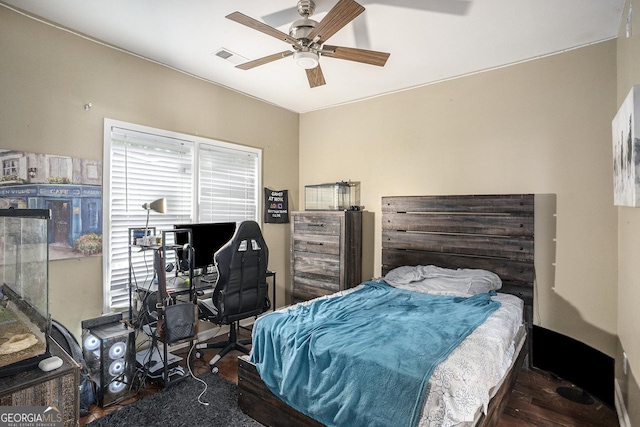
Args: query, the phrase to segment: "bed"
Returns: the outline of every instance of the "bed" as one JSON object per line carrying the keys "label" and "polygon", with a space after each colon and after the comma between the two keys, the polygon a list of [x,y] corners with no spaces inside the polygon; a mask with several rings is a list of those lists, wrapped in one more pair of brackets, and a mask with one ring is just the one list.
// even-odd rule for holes
{"label": "bed", "polygon": [[[409,414],[401,420],[404,425],[428,426],[432,425],[487,426],[496,425],[528,352],[528,331],[532,318],[534,272],[533,253],[534,195],[475,195],[471,196],[415,196],[382,198],[382,279],[369,281],[342,293],[281,310],[259,320],[254,328],[254,355],[238,359],[238,403],[242,410],[262,424],[272,426],[325,425],[345,425],[350,416],[372,412],[372,417],[384,416],[386,411],[397,415]],[[284,362],[264,357],[286,353],[287,339],[280,340],[274,333],[277,327],[268,324],[284,311],[300,316],[303,311],[316,311],[324,315],[332,304],[339,307],[349,298],[356,302],[348,311],[358,321],[357,307],[375,304],[374,294],[384,295],[385,300],[407,299],[414,308],[415,302],[441,304],[446,300],[499,307],[487,314],[480,314],[476,323],[471,322],[458,345],[438,355],[442,360],[435,364],[421,367],[428,375],[419,372],[418,380],[401,378],[397,386],[383,385],[389,376],[385,367],[375,367],[383,378],[382,382],[367,370],[357,371],[358,358],[364,358],[360,365],[372,366],[376,359],[355,353],[369,338],[386,351],[385,342],[392,342],[396,335],[393,328],[386,339],[381,332],[374,339],[365,322],[353,328],[359,332],[354,348],[347,347],[353,356],[341,362],[333,352],[323,359],[317,355],[296,367],[304,366],[304,375],[297,374],[291,377],[320,378],[319,385],[312,387],[322,394],[299,398],[305,389],[300,384],[283,381],[283,387],[277,387],[264,362],[279,364]],[[435,292],[443,295],[415,291],[417,281],[407,280],[405,276],[445,272],[451,274],[480,272],[496,276],[501,284],[495,296],[495,287],[487,293],[485,288],[463,299],[451,292]],[[496,316],[510,318],[508,345],[501,342],[494,345],[507,350],[497,363],[482,363],[495,350],[488,344],[498,332]],[[332,389],[326,375],[347,378],[347,385],[333,388],[350,387],[361,377],[370,387],[329,397],[324,402],[325,390]],[[412,372],[416,363],[422,363],[417,350],[429,347],[421,344],[400,349],[402,354],[396,357],[404,372]],[[487,383],[487,368],[493,370],[491,382],[477,387],[485,397],[470,398],[466,390],[477,380]],[[372,306],[365,313],[374,325],[385,325],[388,319],[371,318],[373,312],[385,316],[393,304],[386,302],[384,311]],[[371,410],[346,406],[329,415],[318,413],[341,399]],[[337,333],[323,326],[325,340],[340,342]],[[426,317],[433,311],[433,307],[421,312],[429,325],[438,325],[438,318]],[[385,418],[363,419],[362,424],[392,424]],[[365,389],[395,390],[391,393],[365,394]],[[475,357],[462,352],[476,342]],[[306,317],[297,317],[292,322],[303,326]],[[421,393],[399,399],[414,388]],[[283,341],[283,348],[264,348]],[[487,347],[487,355],[481,356],[482,347]],[[473,359],[478,361],[476,368],[470,366]],[[484,330],[490,337],[476,335]],[[453,324],[464,324],[460,317]],[[442,329],[446,321],[433,329]],[[459,377],[464,383],[451,380]],[[385,410],[389,403],[394,409]],[[258,373],[261,366],[264,378]],[[319,327],[311,325],[313,332]]]}

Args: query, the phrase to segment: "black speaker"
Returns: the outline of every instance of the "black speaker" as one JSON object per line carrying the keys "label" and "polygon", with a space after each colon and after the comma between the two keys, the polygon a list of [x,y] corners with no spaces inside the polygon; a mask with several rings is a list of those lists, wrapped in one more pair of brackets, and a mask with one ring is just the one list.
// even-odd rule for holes
{"label": "black speaker", "polygon": [[96,385],[97,404],[102,408],[118,402],[132,395],[132,385],[135,368],[135,343],[134,330],[126,324],[118,322],[110,324],[102,325],[83,330],[83,354],[92,378]]}

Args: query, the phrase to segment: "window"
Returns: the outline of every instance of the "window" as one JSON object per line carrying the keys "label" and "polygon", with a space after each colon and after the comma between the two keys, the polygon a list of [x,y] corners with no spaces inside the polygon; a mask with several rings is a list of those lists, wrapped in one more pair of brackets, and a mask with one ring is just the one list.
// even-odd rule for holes
{"label": "window", "polygon": [[256,156],[242,149],[200,144],[199,171],[200,183],[199,187],[200,215],[200,222],[227,222],[234,221],[238,222],[248,218],[258,218],[258,194],[255,184],[257,180],[256,171]]}
{"label": "window", "polygon": [[95,164],[91,163],[86,166],[86,172],[87,178],[93,180],[98,179],[98,166]]}
{"label": "window", "polygon": [[50,156],[48,160],[49,160],[49,175],[52,177],[57,177],[70,179],[71,177],[70,173],[71,169],[70,164],[72,160],[69,158],[65,158]]}
{"label": "window", "polygon": [[3,175],[6,176],[17,176],[18,174],[18,161],[15,159],[9,159],[7,160],[3,160],[2,164],[3,170]]}
{"label": "window", "polygon": [[98,209],[98,206],[96,202],[89,202],[87,205],[88,209],[89,227],[89,228],[93,229],[97,229],[99,227],[100,221]]}
{"label": "window", "polygon": [[[158,235],[163,230],[172,229],[174,224],[197,222],[212,222],[253,220],[259,221],[261,150],[223,142],[150,128],[106,119],[104,134],[104,219],[103,240],[104,312],[128,309],[129,297],[129,228],[155,227]],[[148,286],[154,275],[152,251],[140,252],[134,247],[131,258],[132,286]],[[164,197],[167,201],[167,213],[161,214],[143,209],[142,205]]]}

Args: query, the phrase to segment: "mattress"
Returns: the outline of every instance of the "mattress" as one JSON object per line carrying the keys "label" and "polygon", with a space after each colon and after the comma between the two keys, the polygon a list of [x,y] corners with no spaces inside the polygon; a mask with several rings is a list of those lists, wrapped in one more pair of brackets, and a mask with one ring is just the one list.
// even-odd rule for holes
{"label": "mattress", "polygon": [[486,409],[489,402],[513,365],[526,338],[522,321],[523,303],[521,299],[509,294],[499,294],[493,298],[502,303],[501,307],[495,312],[454,350],[445,361],[438,365],[431,376],[425,402],[419,423],[419,427],[452,427],[471,426]]}
{"label": "mattress", "polygon": [[[499,386],[514,362],[524,339],[522,324],[523,301],[512,295],[498,293],[491,298],[500,302],[500,307],[494,312],[450,353],[448,357],[434,369],[428,384],[423,408],[418,421],[418,426],[465,426],[472,425],[488,404],[495,391]],[[359,289],[355,288],[321,298],[334,298]],[[419,290],[412,286],[408,286],[414,291]],[[278,310],[285,311],[291,307]],[[410,357],[410,349],[406,355]],[[308,305],[310,302],[299,303]]]}

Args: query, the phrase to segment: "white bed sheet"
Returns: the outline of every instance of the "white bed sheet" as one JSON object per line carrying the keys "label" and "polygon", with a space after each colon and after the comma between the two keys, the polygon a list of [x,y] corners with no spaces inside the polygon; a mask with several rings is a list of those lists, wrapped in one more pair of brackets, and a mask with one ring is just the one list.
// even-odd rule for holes
{"label": "white bed sheet", "polygon": [[444,427],[473,425],[479,408],[486,412],[486,408],[495,391],[500,384],[512,365],[522,344],[522,340],[518,340],[518,332],[522,323],[523,301],[515,296],[506,294],[499,294],[494,298],[502,303],[501,307],[495,312],[454,350],[447,359],[436,367],[430,379],[428,391],[419,425],[421,427]]}

